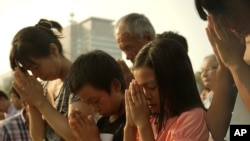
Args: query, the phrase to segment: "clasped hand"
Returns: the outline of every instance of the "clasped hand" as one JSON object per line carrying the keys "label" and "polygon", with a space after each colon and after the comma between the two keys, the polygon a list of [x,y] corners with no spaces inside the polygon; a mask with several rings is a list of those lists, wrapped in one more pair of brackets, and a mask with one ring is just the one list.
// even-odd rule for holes
{"label": "clasped hand", "polygon": [[244,37],[241,37],[234,34],[227,26],[226,28],[227,23],[225,23],[221,17],[218,17],[210,15],[208,17],[208,26],[206,29],[207,36],[210,42],[214,52],[220,65],[224,65],[229,68],[235,65],[239,64],[239,62],[243,62],[243,58],[245,50],[246,49]]}
{"label": "clasped hand", "polygon": [[21,71],[21,69],[17,67],[14,72],[14,80],[12,83],[13,86],[18,93],[22,99],[24,101],[31,105],[33,105],[37,107],[41,105],[42,105],[43,101],[47,99],[44,97],[44,93],[42,85],[38,81],[33,75],[30,75]]}
{"label": "clasped hand", "polygon": [[126,125],[127,127],[138,128],[143,127],[148,124],[149,124],[149,116],[150,114],[146,99],[142,88],[138,84],[135,80],[132,80],[132,81],[129,86],[129,89],[125,91],[125,95],[126,121]]}
{"label": "clasped hand", "polygon": [[79,109],[75,109],[71,111],[69,118],[69,124],[72,131],[75,137],[76,141],[85,141],[87,139],[91,141],[100,141],[99,131],[97,126],[92,116],[91,115],[85,116]]}

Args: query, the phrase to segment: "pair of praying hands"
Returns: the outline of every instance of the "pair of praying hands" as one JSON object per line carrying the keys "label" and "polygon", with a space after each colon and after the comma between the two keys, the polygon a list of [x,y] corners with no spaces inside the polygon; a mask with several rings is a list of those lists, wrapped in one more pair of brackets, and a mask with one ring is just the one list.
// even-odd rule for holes
{"label": "pair of praying hands", "polygon": [[84,115],[79,109],[75,109],[73,110],[72,110],[69,116],[69,125],[73,134],[74,134],[75,138],[76,141],[86,141],[86,139],[92,141],[101,141],[98,128],[94,120],[92,115],[87,115],[89,116]]}
{"label": "pair of praying hands", "polygon": [[125,126],[129,128],[138,128],[136,129],[142,128],[146,126],[150,125],[150,119],[149,121],[150,114],[147,102],[143,91],[142,87],[138,85],[138,83],[134,80],[133,80],[130,82],[129,89],[125,91],[125,100],[126,118],[126,124]]}
{"label": "pair of praying hands", "polygon": [[225,22],[222,17],[218,16],[209,15],[207,19],[208,19],[208,25],[206,29],[207,36],[209,40],[215,54],[217,58],[219,64],[228,68],[233,67],[233,66],[243,62],[243,58],[246,47],[244,41],[244,37],[240,37],[243,35],[237,35],[231,31],[236,29],[230,29],[225,25],[229,24]]}
{"label": "pair of praying hands", "polygon": [[32,105],[38,108],[42,106],[47,99],[44,96],[44,91],[42,86],[40,82],[33,75],[29,75],[27,72],[23,72],[19,67],[16,67],[13,74],[14,78],[14,80],[12,83],[13,86],[18,93],[22,99],[24,101],[31,105]]}

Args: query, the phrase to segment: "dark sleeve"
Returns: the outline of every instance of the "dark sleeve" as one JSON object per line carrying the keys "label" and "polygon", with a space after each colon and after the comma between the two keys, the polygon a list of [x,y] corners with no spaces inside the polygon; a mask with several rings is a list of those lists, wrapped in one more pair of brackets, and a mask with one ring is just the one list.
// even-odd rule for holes
{"label": "dark sleeve", "polygon": [[114,135],[113,141],[123,141],[123,132],[124,126],[122,126]]}
{"label": "dark sleeve", "polygon": [[3,137],[3,141],[10,141],[11,140],[10,135],[8,132],[8,130],[4,125],[3,128],[3,132],[4,130]]}
{"label": "dark sleeve", "polygon": [[115,131],[113,141],[123,141],[123,136],[124,132],[123,131],[125,124],[126,120],[125,115],[121,117],[121,121],[120,122],[117,126],[117,130]]}

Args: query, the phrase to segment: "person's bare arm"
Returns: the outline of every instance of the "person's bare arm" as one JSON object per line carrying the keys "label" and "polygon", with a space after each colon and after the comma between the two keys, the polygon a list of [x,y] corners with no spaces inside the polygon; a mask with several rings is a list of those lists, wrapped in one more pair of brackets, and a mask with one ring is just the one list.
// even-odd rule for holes
{"label": "person's bare arm", "polygon": [[237,90],[233,82],[232,77],[229,71],[225,68],[218,67],[217,69],[216,76],[216,85],[214,91],[213,99],[211,104],[207,112],[206,117],[207,125],[214,139],[220,141],[224,140],[224,138],[228,129],[230,122],[232,114],[232,112],[234,108],[235,101],[237,94]]}
{"label": "person's bare arm", "polygon": [[[229,45],[220,40],[223,37],[222,35],[228,36],[226,35],[228,31],[216,31],[221,33],[220,39],[218,37],[219,35],[215,32],[215,28],[213,23],[211,17],[208,17],[208,28],[206,29],[207,35],[217,59],[218,63],[218,67],[216,71],[216,83],[215,85],[213,99],[209,109],[208,109],[206,117],[207,124],[210,131],[211,132],[214,139],[220,141],[224,140],[224,138],[228,129],[230,122],[237,94],[237,90],[234,84],[234,79],[233,81],[232,75],[226,66],[224,61],[225,57],[224,58],[222,57],[226,55],[222,52],[221,48]],[[221,24],[218,20],[217,26],[221,26]]]}
{"label": "person's bare arm", "polygon": [[243,59],[246,48],[245,42],[245,38],[243,38],[239,36],[237,36],[233,33],[227,28],[225,26],[224,20],[218,17],[212,16],[211,15],[208,19],[211,29],[213,28],[214,32],[212,36],[217,45],[216,47],[217,53],[219,56],[223,65],[229,69],[233,77],[235,84],[238,89],[240,95],[249,111],[250,111],[250,68],[247,64]]}
{"label": "person's bare arm", "polygon": [[[42,116],[40,112],[33,106],[29,106],[28,111],[27,110],[29,117],[29,130],[32,140],[37,141],[43,141],[44,137],[45,139],[45,134],[44,119],[43,121]],[[40,128],[37,128],[38,127]]]}
{"label": "person's bare arm", "polygon": [[234,65],[229,67],[231,73],[232,73],[235,83],[235,84],[238,89],[240,95],[245,105],[249,112],[250,112],[250,68],[247,63],[243,60],[240,62]]}
{"label": "person's bare arm", "polygon": [[154,141],[154,137],[153,132],[150,121],[150,114],[146,100],[145,95],[142,89],[139,85],[135,80],[132,80],[129,87],[129,91],[126,91],[125,95],[126,103],[126,121],[124,133],[124,141],[129,141],[136,140],[136,134],[135,130],[137,129],[141,141]]}
{"label": "person's bare arm", "polygon": [[126,123],[124,127],[124,131],[123,140],[126,141],[136,141],[136,137],[137,131],[136,125],[135,125],[131,116],[132,113],[131,112],[129,100],[130,94],[130,93],[126,88],[125,93],[125,107],[126,113],[125,111],[126,115]]}
{"label": "person's bare arm", "polygon": [[[75,138],[70,128],[68,121],[68,119],[62,115],[52,107],[52,105],[47,101],[48,102],[44,102],[42,105],[38,106],[39,111],[43,114],[45,119],[48,123],[63,139],[67,141],[74,141],[75,139]],[[71,105],[73,105],[74,108],[83,109],[85,109],[80,111],[84,111],[84,114],[89,114],[93,113],[89,110],[91,110],[91,108],[87,108],[88,105],[86,104],[83,105],[83,102],[79,101],[77,101],[70,104]]]}
{"label": "person's bare arm", "polygon": [[66,117],[65,117],[60,113],[46,100],[47,101],[42,102],[42,104],[40,105],[36,105],[36,108],[40,111],[44,118],[47,122],[62,138],[67,141],[73,141],[74,139],[74,137],[69,127],[68,121]]}
{"label": "person's bare arm", "polygon": [[137,132],[136,128],[132,128],[128,127],[125,126],[124,129],[124,136],[123,141],[136,141],[136,134]]}
{"label": "person's bare arm", "polygon": [[[74,136],[70,129],[68,121],[68,119],[55,109],[49,101],[44,96],[44,92],[43,88],[39,82],[32,76],[26,75],[18,68],[17,68],[14,73],[15,80],[13,83],[14,88],[17,90],[20,95],[21,98],[30,105],[36,107],[37,110],[42,114],[44,118],[47,122],[64,140],[69,141],[74,141]],[[79,109],[83,108],[84,107],[79,107]]]}

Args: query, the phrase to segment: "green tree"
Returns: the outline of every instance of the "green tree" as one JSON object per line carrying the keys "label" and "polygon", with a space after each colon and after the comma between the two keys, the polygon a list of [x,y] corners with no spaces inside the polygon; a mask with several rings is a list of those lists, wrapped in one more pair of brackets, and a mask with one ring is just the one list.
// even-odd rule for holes
{"label": "green tree", "polygon": [[9,74],[1,76],[2,82],[3,80],[1,88],[9,97],[9,93],[12,86],[13,76],[11,75],[7,75]]}

